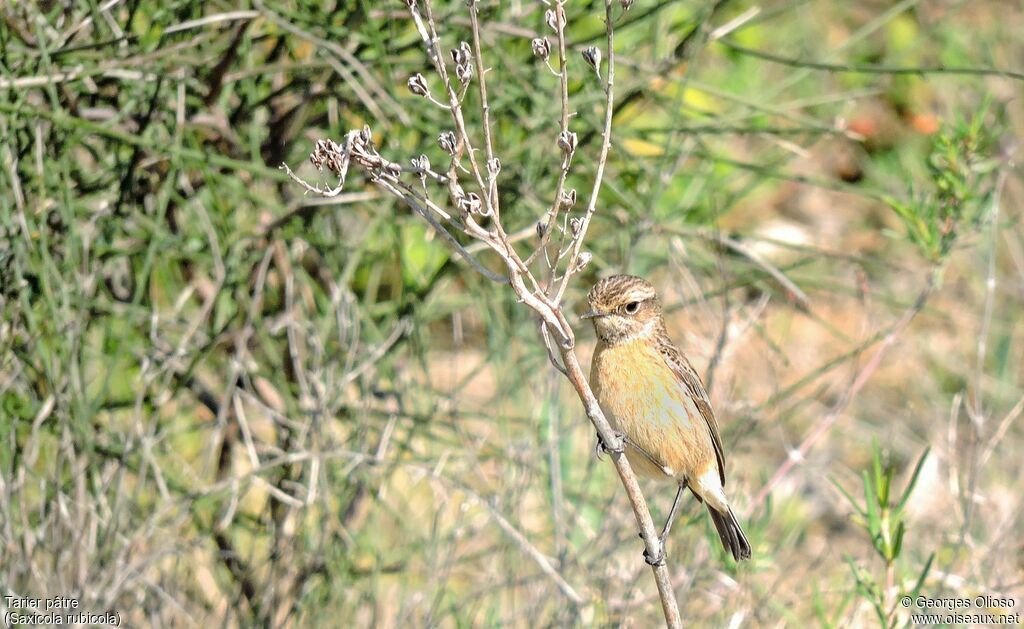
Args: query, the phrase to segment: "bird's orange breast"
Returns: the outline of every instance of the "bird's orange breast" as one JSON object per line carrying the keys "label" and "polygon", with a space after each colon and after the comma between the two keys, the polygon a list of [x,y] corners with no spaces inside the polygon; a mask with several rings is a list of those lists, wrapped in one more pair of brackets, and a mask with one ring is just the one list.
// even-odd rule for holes
{"label": "bird's orange breast", "polygon": [[613,345],[599,343],[594,355],[591,372],[591,385],[603,411],[613,426],[664,466],[671,468],[671,474],[667,474],[634,448],[627,447],[626,452],[632,467],[641,475],[682,480],[699,477],[716,461],[708,427],[680,381],[661,355],[655,344],[646,339]]}

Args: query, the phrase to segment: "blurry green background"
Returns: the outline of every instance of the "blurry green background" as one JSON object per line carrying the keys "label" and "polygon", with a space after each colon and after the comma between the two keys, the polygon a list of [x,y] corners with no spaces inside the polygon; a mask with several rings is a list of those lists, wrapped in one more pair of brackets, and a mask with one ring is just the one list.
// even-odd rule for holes
{"label": "blurry green background", "polygon": [[[314,143],[369,124],[381,154],[403,164],[422,153],[442,164],[437,134],[451,127],[450,114],[407,92],[405,82],[417,71],[441,94],[403,2],[88,1],[0,3],[0,590],[22,596],[74,595],[85,610],[115,609],[131,625],[283,626],[654,625],[662,615],[630,509],[611,466],[593,457],[594,433],[565,380],[550,367],[527,309],[453,257],[423,222],[353,171],[343,194],[329,201],[307,195],[277,168],[285,161],[311,181],[334,185],[305,162]],[[617,66],[613,148],[587,245],[595,260],[569,289],[570,313],[595,278],[622,270],[650,277],[666,297],[673,335],[708,380],[726,444],[728,488],[754,547],[754,560],[739,567],[726,559],[702,509],[690,499],[667,547],[684,620],[713,626],[877,623],[907,619],[895,597],[913,591],[932,597],[992,594],[1024,598],[1022,463],[1024,253],[1020,140],[1024,126],[1024,80],[990,69],[1024,71],[1024,5],[1007,1],[636,2],[625,14],[615,2]],[[531,52],[531,38],[548,35],[542,2],[480,2],[505,228],[528,233],[552,199],[559,164],[557,79]],[[587,202],[600,140],[604,93],[578,52],[604,42],[603,3],[570,2],[568,16],[571,127],[582,140],[569,182]],[[470,38],[465,2],[435,5],[444,49]],[[666,515],[674,489],[644,485],[657,522]],[[794,467],[762,491],[806,436],[821,434]],[[466,99],[471,134],[481,133],[474,89]],[[579,323],[580,351],[587,365],[594,336]],[[766,269],[782,272],[807,296],[804,303]],[[563,586],[541,569],[530,550],[546,555]]]}

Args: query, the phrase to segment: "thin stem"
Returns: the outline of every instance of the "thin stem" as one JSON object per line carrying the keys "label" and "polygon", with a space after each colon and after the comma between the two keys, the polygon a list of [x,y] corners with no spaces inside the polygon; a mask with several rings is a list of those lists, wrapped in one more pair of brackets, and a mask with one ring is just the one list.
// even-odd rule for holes
{"label": "thin stem", "polygon": [[665,230],[689,236],[695,235],[700,238],[714,242],[734,251],[765,271],[775,279],[786,291],[786,297],[791,301],[802,311],[806,312],[810,310],[809,298],[799,287],[776,266],[754,250],[739,241],[724,234],[712,232],[705,229],[696,229],[694,230]]}
{"label": "thin stem", "polygon": [[[557,46],[560,65],[559,80],[559,96],[561,105],[560,134],[568,134],[570,112],[568,94],[568,74],[565,35],[564,37],[565,17],[563,6],[565,0],[559,0],[555,7]],[[560,211],[562,195],[572,156],[568,154],[564,156],[552,203],[546,215],[543,219],[546,228],[535,251],[527,259],[525,264],[529,265],[541,251],[546,251]],[[554,282],[557,263],[548,263],[549,272],[547,288]]]}
{"label": "thin stem", "polygon": [[941,74],[979,76],[995,76],[1024,81],[1024,72],[994,68],[987,68],[952,66],[921,66],[917,67],[899,66],[889,66],[870,64],[861,65],[855,64],[831,64],[791,58],[745,47],[727,39],[719,39],[721,44],[737,52],[782,65],[841,73],[907,75]]}
{"label": "thin stem", "polygon": [[[632,507],[649,557],[659,557],[663,550],[659,534],[636,477],[627,459],[621,452],[625,446],[624,439],[614,431],[602,411],[582,371],[574,351],[562,348],[562,358],[568,372],[567,376],[583,403],[588,417],[593,424],[603,442],[619,453],[611,456]],[[652,567],[667,626],[673,629],[683,627],[667,566],[663,563]]]}
{"label": "thin stem", "polygon": [[[452,114],[459,137],[460,150],[465,150],[471,164],[473,174],[481,191],[487,190],[467,131],[459,97],[452,86],[441,52],[430,0],[425,0],[423,4],[426,15],[426,25],[414,4],[409,8],[415,23],[448,94]],[[529,279],[534,291],[529,300],[520,295],[527,303],[535,299],[550,309],[551,304],[541,290],[535,277],[528,272],[527,266],[518,255],[506,236],[494,207],[491,202],[491,194],[484,193],[483,198],[486,214],[492,216],[496,235],[476,236],[488,243],[495,251],[509,262],[510,273],[523,274]],[[549,323],[560,322],[557,327],[562,343],[573,343],[571,329],[563,317],[550,319]],[[455,178],[459,152],[453,156],[452,165],[449,171],[449,192],[452,200],[456,202],[456,183]],[[470,216],[466,221],[473,230],[483,231]],[[514,286],[516,279],[510,277]]]}
{"label": "thin stem", "polygon": [[[433,62],[441,78],[447,93],[451,110],[460,141],[471,164],[471,171],[481,191],[488,190],[486,186],[469,137],[461,107],[461,100],[450,80],[440,49],[440,39],[437,33],[430,0],[425,0],[423,4],[426,16],[426,24],[429,31],[429,35],[424,42],[431,48]],[[489,194],[484,194],[483,198],[487,214],[494,216],[495,211]],[[417,10],[414,6],[411,10],[423,36],[422,23]]]}
{"label": "thin stem", "polygon": [[611,0],[606,0],[606,53],[608,66],[605,84],[606,99],[604,124],[602,134],[602,143],[593,186],[588,204],[579,229],[573,236],[572,251],[563,277],[553,300],[556,305],[560,303],[577,263],[584,239],[595,210],[611,145],[612,122],[614,114],[614,84],[615,70],[614,29],[612,21],[612,7]]}
{"label": "thin stem", "polygon": [[[490,120],[489,116],[490,110],[486,85],[486,72],[483,64],[481,40],[477,6],[475,1],[469,5],[473,43],[473,50],[477,67],[478,85],[481,104],[485,150],[488,162],[494,159]],[[488,189],[487,193],[491,198],[491,206],[493,210],[495,227],[499,234],[504,236],[504,232],[500,222],[500,210],[497,189],[496,177],[490,175],[488,170]]]}
{"label": "thin stem", "polygon": [[[497,274],[487,269],[459,243],[457,239],[421,204],[419,199],[408,190],[401,190],[390,182],[380,179],[374,183],[401,199],[429,223],[456,252],[462,257],[477,271],[492,281],[503,284],[508,284],[509,280],[505,277]],[[428,200],[424,200],[427,205],[434,205]]]}

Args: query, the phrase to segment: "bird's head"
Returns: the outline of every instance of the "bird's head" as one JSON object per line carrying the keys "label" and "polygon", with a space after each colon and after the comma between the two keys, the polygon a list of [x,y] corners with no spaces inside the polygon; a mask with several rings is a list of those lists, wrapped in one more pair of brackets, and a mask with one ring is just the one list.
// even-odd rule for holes
{"label": "bird's head", "polygon": [[613,344],[633,340],[647,336],[656,331],[661,321],[661,304],[653,285],[639,277],[627,275],[617,275],[600,280],[589,292],[587,297],[589,308],[582,316],[592,321],[599,338],[606,343]]}

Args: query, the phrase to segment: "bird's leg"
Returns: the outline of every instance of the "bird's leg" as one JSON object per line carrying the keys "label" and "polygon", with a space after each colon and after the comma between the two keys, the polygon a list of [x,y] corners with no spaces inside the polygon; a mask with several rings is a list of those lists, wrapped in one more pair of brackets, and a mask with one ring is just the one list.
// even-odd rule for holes
{"label": "bird's leg", "polygon": [[684,481],[679,484],[679,488],[675,497],[667,520],[659,537],[660,545],[660,551],[658,556],[654,557],[645,549],[644,554],[645,562],[653,566],[663,565],[665,560],[666,552],[666,542],[672,525],[677,515],[682,496],[688,484]]}
{"label": "bird's leg", "polygon": [[677,515],[683,494],[687,487],[687,483],[684,481],[679,484],[679,488],[675,497],[667,520],[661,533],[660,537],[663,547],[673,523]]}
{"label": "bird's leg", "polygon": [[617,430],[613,432],[615,439],[619,441],[620,445],[618,448],[613,448],[607,445],[598,432],[597,441],[595,448],[595,453],[598,459],[601,459],[605,453],[622,454],[624,451],[624,446],[627,441],[627,439],[623,433]]}

